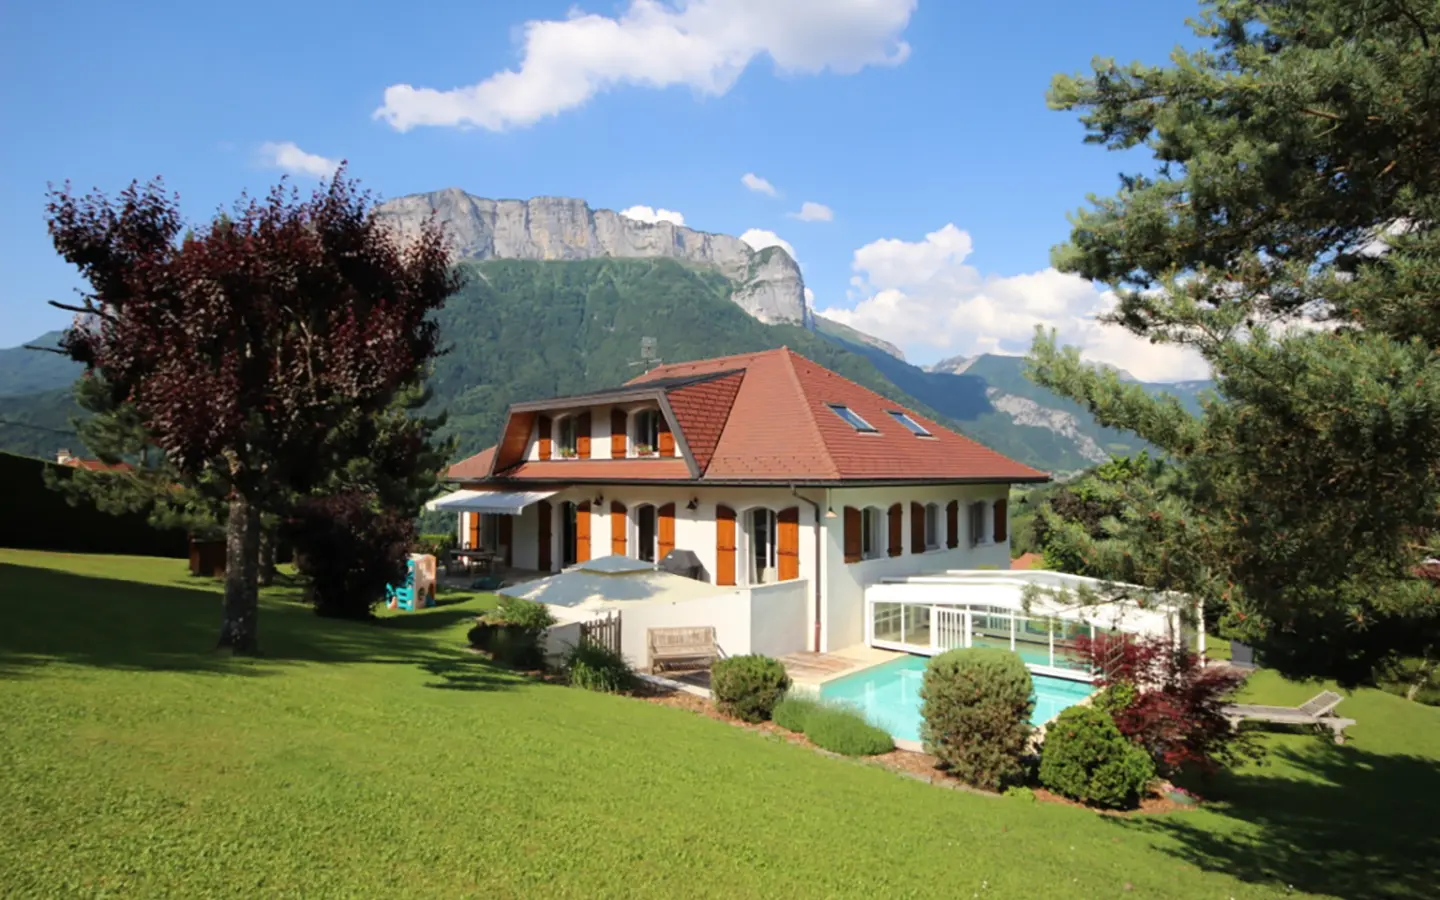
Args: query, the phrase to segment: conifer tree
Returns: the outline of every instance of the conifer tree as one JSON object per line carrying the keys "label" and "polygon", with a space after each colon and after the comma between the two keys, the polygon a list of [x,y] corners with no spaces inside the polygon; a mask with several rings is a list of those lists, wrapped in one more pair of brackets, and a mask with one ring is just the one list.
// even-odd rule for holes
{"label": "conifer tree", "polygon": [[1097,60],[1090,75],[1055,78],[1048,97],[1053,108],[1080,111],[1088,141],[1117,151],[1143,147],[1154,155],[1153,172],[1124,176],[1115,196],[1098,198],[1073,217],[1071,240],[1053,253],[1057,267],[1109,285],[1118,301],[1106,320],[1155,342],[1192,347],[1211,365],[1218,389],[1199,417],[1081,363],[1077,352],[1041,332],[1032,348],[1031,375],[1037,382],[1088,407],[1104,425],[1133,431],[1163,451],[1166,471],[1148,479],[1104,486],[1123,509],[1098,536],[1058,519],[1052,532],[1110,578],[1189,592],[1224,610],[1231,633],[1255,641],[1283,668],[1363,679],[1387,656],[1433,651],[1440,629],[1435,590],[1412,573],[1431,548],[1440,500],[1440,75],[1440,6],[1408,0],[1217,0],[1192,25],[1205,47],[1176,51],[1167,67]]}

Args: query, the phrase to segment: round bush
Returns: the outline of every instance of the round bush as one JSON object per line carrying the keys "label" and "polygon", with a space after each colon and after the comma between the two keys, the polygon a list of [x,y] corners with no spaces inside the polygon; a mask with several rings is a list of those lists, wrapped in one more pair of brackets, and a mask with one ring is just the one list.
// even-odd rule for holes
{"label": "round bush", "polygon": [[818,706],[806,716],[805,734],[813,743],[825,750],[848,756],[866,756],[886,753],[894,749],[893,740],[889,734],[867,722],[859,712],[845,707]]}
{"label": "round bush", "polygon": [[572,649],[566,660],[566,668],[569,682],[572,686],[599,692],[616,693],[632,689],[635,675],[623,655],[607,647],[588,643],[582,643]]}
{"label": "round bush", "polygon": [[770,718],[773,708],[790,685],[790,680],[782,664],[773,658],[760,655],[741,655],[716,661],[711,668],[711,690],[717,706],[722,713],[753,723],[761,722]]}
{"label": "round bush", "polygon": [[1124,737],[1106,712],[1090,707],[1074,706],[1065,710],[1049,728],[1043,749],[1039,776],[1042,784],[1059,794],[1092,805],[1116,808],[1133,807],[1142,791],[1155,776],[1154,764],[1147,752]]}
{"label": "round bush", "polygon": [[807,696],[798,696],[788,692],[773,708],[772,719],[777,725],[793,733],[803,733],[810,715],[821,706],[819,699]]}
{"label": "round bush", "polygon": [[1016,779],[1022,771],[1021,759],[1032,728],[1028,722],[1033,708],[1031,676],[1018,655],[1003,649],[961,649],[948,651],[932,658],[926,669],[921,690],[922,738],[927,750],[938,758],[959,778],[969,784],[993,791]]}

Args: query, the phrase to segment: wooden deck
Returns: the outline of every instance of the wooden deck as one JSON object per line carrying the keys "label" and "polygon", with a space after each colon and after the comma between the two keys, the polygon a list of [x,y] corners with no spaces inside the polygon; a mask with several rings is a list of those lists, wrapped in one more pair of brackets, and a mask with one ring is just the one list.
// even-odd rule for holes
{"label": "wooden deck", "polygon": [[805,651],[788,654],[780,659],[793,681],[799,684],[815,686],[834,679],[887,661],[902,655],[861,645],[827,653]]}

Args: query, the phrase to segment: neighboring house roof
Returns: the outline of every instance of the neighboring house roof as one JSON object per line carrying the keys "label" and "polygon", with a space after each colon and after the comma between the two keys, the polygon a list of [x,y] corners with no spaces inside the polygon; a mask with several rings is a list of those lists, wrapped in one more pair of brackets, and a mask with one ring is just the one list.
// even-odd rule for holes
{"label": "neighboring house roof", "polygon": [[132,471],[134,467],[130,464],[123,462],[111,464],[95,459],[80,459],[71,457],[60,464],[89,471],[104,472],[125,472]]}
{"label": "neighboring house roof", "polygon": [[1044,559],[1043,554],[1031,552],[1027,552],[1020,555],[1012,560],[1010,568],[1013,570],[1021,570],[1040,569],[1044,567]]}
{"label": "neighboring house roof", "polygon": [[[493,478],[590,481],[617,480],[731,482],[1035,482],[1048,480],[1047,474],[1016,462],[787,349],[783,349],[660,366],[617,389],[513,406],[502,445],[505,458],[496,463],[494,447],[452,466],[448,476],[454,480]],[[528,436],[535,410],[573,408],[649,398],[667,405],[688,460],[578,460],[523,462],[521,434]],[[845,406],[872,428],[860,431],[830,407]],[[918,436],[890,413],[903,413],[929,433]]]}

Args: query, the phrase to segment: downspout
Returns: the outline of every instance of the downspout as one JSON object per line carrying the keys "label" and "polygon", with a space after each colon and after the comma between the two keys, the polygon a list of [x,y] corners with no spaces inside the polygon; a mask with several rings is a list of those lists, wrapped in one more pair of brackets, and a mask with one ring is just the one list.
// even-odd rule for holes
{"label": "downspout", "polygon": [[822,594],[821,580],[822,564],[822,511],[819,503],[799,494],[797,488],[792,484],[790,488],[793,496],[810,504],[815,511],[815,553],[814,580],[815,584],[814,613],[814,651],[818,653],[821,649],[821,628]]}

